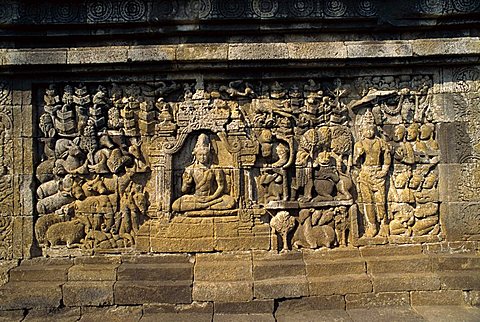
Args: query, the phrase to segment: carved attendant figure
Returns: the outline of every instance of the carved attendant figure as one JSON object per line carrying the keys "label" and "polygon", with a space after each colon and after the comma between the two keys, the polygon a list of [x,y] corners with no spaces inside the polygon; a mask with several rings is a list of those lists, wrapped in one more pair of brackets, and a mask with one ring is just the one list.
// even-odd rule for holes
{"label": "carved attendant figure", "polygon": [[[364,123],[363,139],[355,144],[354,149],[354,164],[359,164],[361,167],[358,177],[358,184],[360,201],[364,204],[364,214],[366,219],[367,225],[365,233],[365,237],[373,237],[378,234],[377,223],[380,222],[380,235],[384,236],[388,235],[388,229],[385,206],[386,202],[385,186],[386,178],[391,162],[391,155],[387,144],[385,140],[377,137],[375,127],[373,120]],[[369,116],[366,114],[365,119]]]}
{"label": "carved attendant figure", "polygon": [[205,210],[209,209],[214,210],[224,210],[233,208],[235,204],[234,198],[225,193],[225,174],[220,168],[216,168],[212,166],[210,158],[211,150],[210,141],[207,135],[201,134],[198,138],[197,142],[193,150],[194,160],[193,164],[187,167],[182,177],[182,193],[187,193],[179,198],[173,203],[172,208],[175,211],[184,211]]}

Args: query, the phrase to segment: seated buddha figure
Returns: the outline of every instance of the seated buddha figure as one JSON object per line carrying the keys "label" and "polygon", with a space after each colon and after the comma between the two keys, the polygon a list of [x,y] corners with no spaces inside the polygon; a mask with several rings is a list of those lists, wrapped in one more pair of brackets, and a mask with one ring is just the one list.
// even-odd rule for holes
{"label": "seated buddha figure", "polygon": [[226,183],[224,171],[220,168],[213,166],[211,160],[212,151],[210,141],[208,136],[204,134],[200,134],[193,150],[194,161],[190,166],[186,167],[182,177],[182,185],[181,190],[183,195],[173,202],[172,211],[181,212],[203,210],[224,210],[231,209],[235,206],[235,202],[234,198],[227,194],[225,189]]}

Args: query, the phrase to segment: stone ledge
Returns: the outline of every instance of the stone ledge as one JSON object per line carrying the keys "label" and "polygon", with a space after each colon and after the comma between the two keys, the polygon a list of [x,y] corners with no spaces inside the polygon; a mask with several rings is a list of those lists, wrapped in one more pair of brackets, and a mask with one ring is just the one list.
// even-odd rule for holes
{"label": "stone ledge", "polygon": [[108,46],[73,48],[19,49],[6,49],[0,50],[0,66],[25,65],[55,65],[104,64],[138,62],[197,62],[261,60],[334,60],[350,58],[354,59],[377,58],[399,58],[418,57],[480,55],[480,37],[459,37],[457,38],[409,40],[401,40],[329,42],[236,43],[226,44],[213,43],[197,44],[124,46]]}

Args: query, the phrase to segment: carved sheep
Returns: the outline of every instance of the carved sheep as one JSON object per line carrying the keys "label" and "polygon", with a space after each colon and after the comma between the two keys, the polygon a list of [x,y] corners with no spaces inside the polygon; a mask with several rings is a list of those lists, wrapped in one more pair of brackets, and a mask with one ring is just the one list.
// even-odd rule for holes
{"label": "carved sheep", "polygon": [[85,236],[85,224],[78,219],[74,219],[74,220],[67,222],[56,223],[49,227],[47,231],[46,236],[45,246],[53,246],[57,245],[61,242],[66,244],[68,249],[76,245],[73,244],[78,244]]}

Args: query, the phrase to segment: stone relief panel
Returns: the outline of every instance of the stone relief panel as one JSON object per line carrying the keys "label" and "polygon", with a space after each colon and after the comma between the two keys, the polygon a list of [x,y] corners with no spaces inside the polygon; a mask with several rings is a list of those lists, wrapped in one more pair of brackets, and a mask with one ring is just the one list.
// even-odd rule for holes
{"label": "stone relief panel", "polygon": [[13,132],[12,109],[12,96],[11,89],[8,83],[1,81],[0,84],[0,259],[10,259],[13,255],[13,235],[12,237],[14,207],[13,170]]}
{"label": "stone relief panel", "polygon": [[60,248],[127,250],[133,247],[141,251],[182,252],[258,249],[327,248],[376,244],[438,241],[443,237],[439,220],[438,169],[440,151],[437,141],[437,123],[431,110],[432,80],[429,75],[401,76],[293,81],[164,82],[135,84],[56,84],[44,87],[45,92],[39,115],[39,163],[36,168],[38,217],[35,226],[37,240],[45,249]]}

